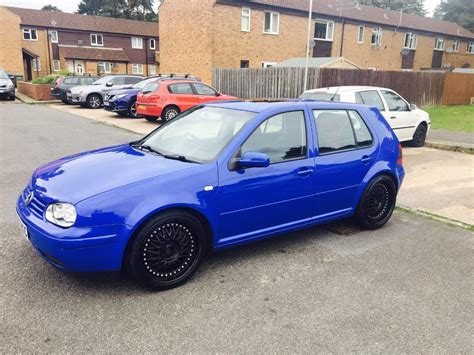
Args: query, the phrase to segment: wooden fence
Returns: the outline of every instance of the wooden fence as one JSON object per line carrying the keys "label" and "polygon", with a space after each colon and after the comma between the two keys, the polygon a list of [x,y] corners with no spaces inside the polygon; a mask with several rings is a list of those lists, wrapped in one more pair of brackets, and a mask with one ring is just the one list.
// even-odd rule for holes
{"label": "wooden fence", "polygon": [[[422,106],[428,106],[458,103],[470,103],[470,97],[474,95],[472,88],[474,84],[474,75],[466,74],[448,73],[385,71],[334,69],[320,69],[310,68],[308,78],[308,88],[318,88],[330,86],[349,85],[362,85],[386,87],[397,91],[410,102]],[[213,85],[221,92],[238,97],[242,99],[271,100],[295,98],[299,97],[304,90],[304,68],[267,68],[263,69],[213,69]],[[457,81],[463,81],[468,83],[459,86],[455,89]],[[470,76],[468,81],[466,75]]]}

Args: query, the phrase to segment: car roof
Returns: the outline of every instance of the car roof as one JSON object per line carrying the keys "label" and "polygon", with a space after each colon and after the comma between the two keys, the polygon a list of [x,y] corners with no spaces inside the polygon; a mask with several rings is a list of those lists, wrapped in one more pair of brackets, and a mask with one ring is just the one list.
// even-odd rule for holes
{"label": "car roof", "polygon": [[392,90],[390,89],[381,87],[371,86],[334,86],[330,87],[324,87],[305,91],[305,93],[310,93],[325,92],[334,94],[335,93],[352,92],[370,90]]}
{"label": "car roof", "polygon": [[204,106],[217,107],[237,110],[260,113],[266,110],[278,108],[283,108],[287,107],[292,109],[299,108],[304,109],[309,104],[316,105],[321,109],[348,108],[361,107],[357,104],[336,102],[318,101],[294,100],[289,101],[273,102],[255,102],[235,101],[213,102],[205,104]]}

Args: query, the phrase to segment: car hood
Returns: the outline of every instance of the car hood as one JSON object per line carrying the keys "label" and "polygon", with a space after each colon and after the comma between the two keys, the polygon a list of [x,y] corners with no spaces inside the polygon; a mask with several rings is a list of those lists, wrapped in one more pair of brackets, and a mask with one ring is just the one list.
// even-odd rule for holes
{"label": "car hood", "polygon": [[37,169],[33,174],[31,183],[36,195],[47,203],[54,201],[68,202],[74,204],[98,194],[131,184],[185,169],[192,168],[195,164],[166,159],[154,154],[137,150],[126,144],[82,153],[60,159],[44,165]]}
{"label": "car hood", "polygon": [[8,85],[11,81],[10,79],[0,79],[0,85]]}
{"label": "car hood", "polygon": [[114,96],[122,94],[135,94],[139,92],[140,90],[141,89],[131,88],[125,88],[127,89],[113,90],[108,92],[109,97],[110,96],[114,95]]}

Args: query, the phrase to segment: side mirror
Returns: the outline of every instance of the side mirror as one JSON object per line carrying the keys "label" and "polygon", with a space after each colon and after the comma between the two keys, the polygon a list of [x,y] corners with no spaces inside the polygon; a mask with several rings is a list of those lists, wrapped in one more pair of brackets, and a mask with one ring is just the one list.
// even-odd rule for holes
{"label": "side mirror", "polygon": [[412,110],[413,111],[417,109],[417,106],[415,104],[410,104],[409,106],[411,111]]}
{"label": "side mirror", "polygon": [[267,167],[270,165],[270,161],[269,157],[265,154],[256,152],[245,152],[240,159],[238,159],[236,163],[237,167],[242,169],[249,168],[254,168],[258,167],[262,168]]}
{"label": "side mirror", "polygon": [[113,82],[107,82],[106,85],[106,87],[112,87],[113,86]]}

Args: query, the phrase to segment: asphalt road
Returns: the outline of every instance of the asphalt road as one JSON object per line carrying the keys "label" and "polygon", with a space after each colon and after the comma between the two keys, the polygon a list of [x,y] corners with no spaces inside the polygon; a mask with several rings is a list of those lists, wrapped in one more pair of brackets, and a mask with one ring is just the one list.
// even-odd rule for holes
{"label": "asphalt road", "polygon": [[74,275],[58,271],[44,262],[21,235],[14,208],[16,197],[27,182],[32,171],[38,165],[73,152],[129,141],[136,136],[121,130],[42,106],[0,103],[0,221],[0,353],[23,352],[177,352],[334,352],[377,352],[472,353],[474,349],[473,260],[473,233],[410,214],[398,211],[383,230],[340,236],[320,228],[314,228],[213,255],[190,282],[180,288],[161,293],[153,293],[140,288],[132,281],[116,274]]}

